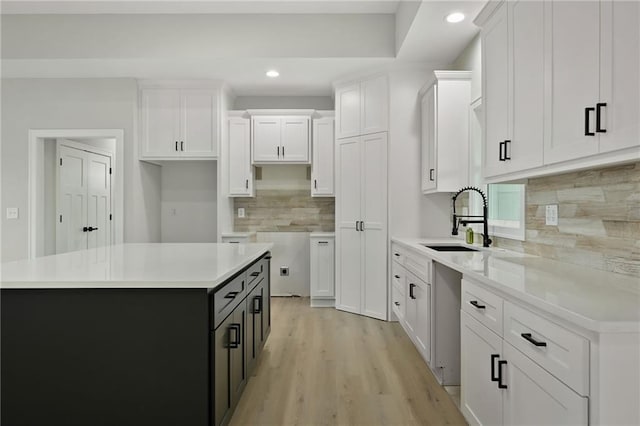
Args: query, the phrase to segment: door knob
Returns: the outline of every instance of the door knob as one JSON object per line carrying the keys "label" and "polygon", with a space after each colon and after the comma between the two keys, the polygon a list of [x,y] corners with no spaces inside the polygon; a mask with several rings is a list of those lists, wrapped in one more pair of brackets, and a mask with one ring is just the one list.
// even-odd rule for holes
{"label": "door knob", "polygon": [[99,230],[98,229],[97,227],[93,227],[89,226],[90,227],[83,227],[83,232],[91,232],[95,230]]}

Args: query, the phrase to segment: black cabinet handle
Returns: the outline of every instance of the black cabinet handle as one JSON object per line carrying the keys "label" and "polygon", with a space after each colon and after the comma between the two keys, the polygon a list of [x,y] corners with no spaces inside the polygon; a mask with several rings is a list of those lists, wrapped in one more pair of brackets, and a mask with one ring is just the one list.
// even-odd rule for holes
{"label": "black cabinet handle", "polygon": [[175,151],[178,151],[178,141],[175,141]]}
{"label": "black cabinet handle", "polygon": [[245,186],[245,187],[247,190],[249,185],[248,184],[248,179],[246,179]]}
{"label": "black cabinet handle", "polygon": [[[241,342],[241,336],[240,338],[241,329],[240,324],[236,323],[233,323],[229,325],[229,339],[228,344],[229,348],[238,348]],[[232,337],[231,333],[232,329],[235,333],[234,339],[230,338]]]}
{"label": "black cabinet handle", "polygon": [[233,299],[240,293],[237,291],[233,291],[228,293],[223,297],[229,299]]}
{"label": "black cabinet handle", "polygon": [[398,275],[394,275],[394,276],[396,279],[400,279],[400,276]]}
{"label": "black cabinet handle", "polygon": [[355,227],[356,231],[359,231],[359,221],[355,221]]}
{"label": "black cabinet handle", "polygon": [[317,181],[318,180],[314,179],[314,189],[317,189]]}
{"label": "black cabinet handle", "polygon": [[284,159],[285,156],[285,148],[283,145],[282,150],[282,155]]}
{"label": "black cabinet handle", "polygon": [[538,341],[533,338],[531,333],[522,333],[521,336],[523,338],[529,342],[537,347],[546,347],[547,343],[546,342]]}
{"label": "black cabinet handle", "polygon": [[499,354],[492,354],[491,357],[491,381],[495,382],[499,381],[499,377],[496,376],[495,365],[495,360],[499,358]]}
{"label": "black cabinet handle", "polygon": [[601,118],[602,108],[607,106],[607,103],[597,103],[596,106],[596,132],[601,133],[606,133],[606,129],[601,128]]}
{"label": "black cabinet handle", "polygon": [[328,244],[328,241],[318,241],[319,246],[320,245],[324,245]]}
{"label": "black cabinet handle", "polygon": [[592,132],[590,132],[590,112],[592,112],[596,109],[592,107],[586,107],[585,110],[585,136],[593,136],[596,134]]}
{"label": "black cabinet handle", "polygon": [[429,169],[429,179],[430,181],[434,181],[434,175],[433,177],[435,169]]}
{"label": "black cabinet handle", "polygon": [[398,302],[394,302],[394,303],[396,306],[400,306],[400,303]]}
{"label": "black cabinet handle", "polygon": [[184,141],[181,141],[180,143],[181,151],[184,151]]}
{"label": "black cabinet handle", "polygon": [[400,254],[398,253],[394,253],[394,256],[399,257],[400,257]]}
{"label": "black cabinet handle", "polygon": [[253,277],[257,277],[260,273],[256,271],[257,272],[252,272],[250,275]]}
{"label": "black cabinet handle", "polygon": [[473,300],[469,302],[472,305],[476,308],[479,309],[486,309],[486,306],[484,305],[480,305],[478,301],[477,300]]}
{"label": "black cabinet handle", "polygon": [[411,299],[416,299],[413,292],[414,287],[416,287],[416,285],[412,283],[410,283],[409,288],[409,295]]}
{"label": "black cabinet handle", "polygon": [[509,154],[507,154],[508,150],[507,149],[509,145],[510,147],[511,141],[512,140],[505,140],[504,143],[504,159],[507,160],[511,160],[510,153],[509,151]]}
{"label": "black cabinet handle", "polygon": [[279,159],[280,156],[280,148],[278,145],[277,150],[277,155]]}
{"label": "black cabinet handle", "polygon": [[364,221],[360,221],[360,230],[363,231],[365,230],[364,225]]}
{"label": "black cabinet handle", "polygon": [[508,389],[507,385],[503,384],[502,381],[502,367],[503,365],[507,365],[507,361],[505,360],[499,360],[498,363],[498,388],[501,389]]}
{"label": "black cabinet handle", "polygon": [[[262,312],[262,297],[260,296],[255,296],[253,300],[253,312],[254,314],[258,314]],[[257,302],[257,307],[256,305]]]}
{"label": "black cabinet handle", "polygon": [[504,155],[503,153],[503,149],[505,146],[505,142],[500,142],[499,145],[499,161],[504,161],[506,160]]}

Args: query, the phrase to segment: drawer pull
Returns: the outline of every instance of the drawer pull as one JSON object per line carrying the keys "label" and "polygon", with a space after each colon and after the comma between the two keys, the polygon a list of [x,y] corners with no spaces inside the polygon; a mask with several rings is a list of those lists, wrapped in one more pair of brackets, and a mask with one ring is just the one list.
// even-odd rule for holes
{"label": "drawer pull", "polygon": [[261,273],[257,272],[252,272],[250,275],[253,277],[256,277]]}
{"label": "drawer pull", "polygon": [[[238,348],[241,342],[241,338],[240,334],[241,332],[241,328],[240,324],[236,323],[233,323],[229,325],[229,336],[228,347],[233,349]],[[233,339],[232,340],[231,331],[232,329],[235,333],[235,335]]]}
{"label": "drawer pull", "polygon": [[509,387],[508,386],[502,383],[502,367],[503,365],[507,365],[507,361],[505,360],[499,360],[498,363],[498,388],[501,389],[506,389]]}
{"label": "drawer pull", "polygon": [[395,276],[394,274],[394,278],[399,279],[400,279],[400,276],[396,274]]}
{"label": "drawer pull", "polygon": [[499,358],[499,354],[492,354],[491,357],[491,381],[495,382],[499,381],[499,377],[496,376],[495,365],[495,360]]}
{"label": "drawer pull", "polygon": [[476,308],[479,309],[486,309],[486,306],[484,305],[480,305],[478,301],[477,300],[473,300],[469,302],[472,305]]}
{"label": "drawer pull", "polygon": [[411,283],[410,282],[409,289],[409,294],[411,299],[416,299],[416,298],[413,291],[416,286],[415,284]]}
{"label": "drawer pull", "polygon": [[400,303],[398,302],[394,302],[394,303],[396,306],[400,306]]}
{"label": "drawer pull", "polygon": [[531,333],[522,333],[521,336],[522,337],[526,340],[531,343],[537,347],[545,347],[547,346],[546,342],[544,342],[538,341],[533,338]]}
{"label": "drawer pull", "polygon": [[233,299],[240,293],[237,291],[233,291],[228,293],[223,297],[229,299]]}
{"label": "drawer pull", "polygon": [[398,253],[394,253],[394,256],[399,257],[400,257],[400,254]]}
{"label": "drawer pull", "polygon": [[[253,314],[258,314],[262,312],[262,296],[255,296],[253,300]],[[256,304],[257,301],[257,306]]]}

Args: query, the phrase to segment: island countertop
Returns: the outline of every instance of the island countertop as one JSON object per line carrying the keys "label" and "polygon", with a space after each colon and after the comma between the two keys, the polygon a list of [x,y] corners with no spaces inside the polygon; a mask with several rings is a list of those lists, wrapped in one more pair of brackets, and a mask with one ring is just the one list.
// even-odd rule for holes
{"label": "island countertop", "polygon": [[271,243],[230,244],[202,243],[180,244],[176,243],[152,243],[148,244],[123,244],[6,263],[0,265],[0,289],[57,288],[214,288],[268,252],[273,247]]}

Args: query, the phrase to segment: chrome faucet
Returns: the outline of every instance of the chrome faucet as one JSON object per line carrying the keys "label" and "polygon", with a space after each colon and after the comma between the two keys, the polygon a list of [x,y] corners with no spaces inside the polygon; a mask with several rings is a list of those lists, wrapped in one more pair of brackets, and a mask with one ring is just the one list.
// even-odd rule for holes
{"label": "chrome faucet", "polygon": [[[488,234],[488,206],[487,197],[483,191],[475,187],[465,187],[460,190],[452,197],[453,209],[453,224],[452,235],[458,235],[458,230],[460,223],[464,226],[470,223],[483,223],[483,247],[489,247],[492,242]],[[466,191],[476,191],[482,196],[483,202],[483,216],[473,215],[456,215],[456,200],[459,195]],[[482,218],[481,220],[476,218]]]}

